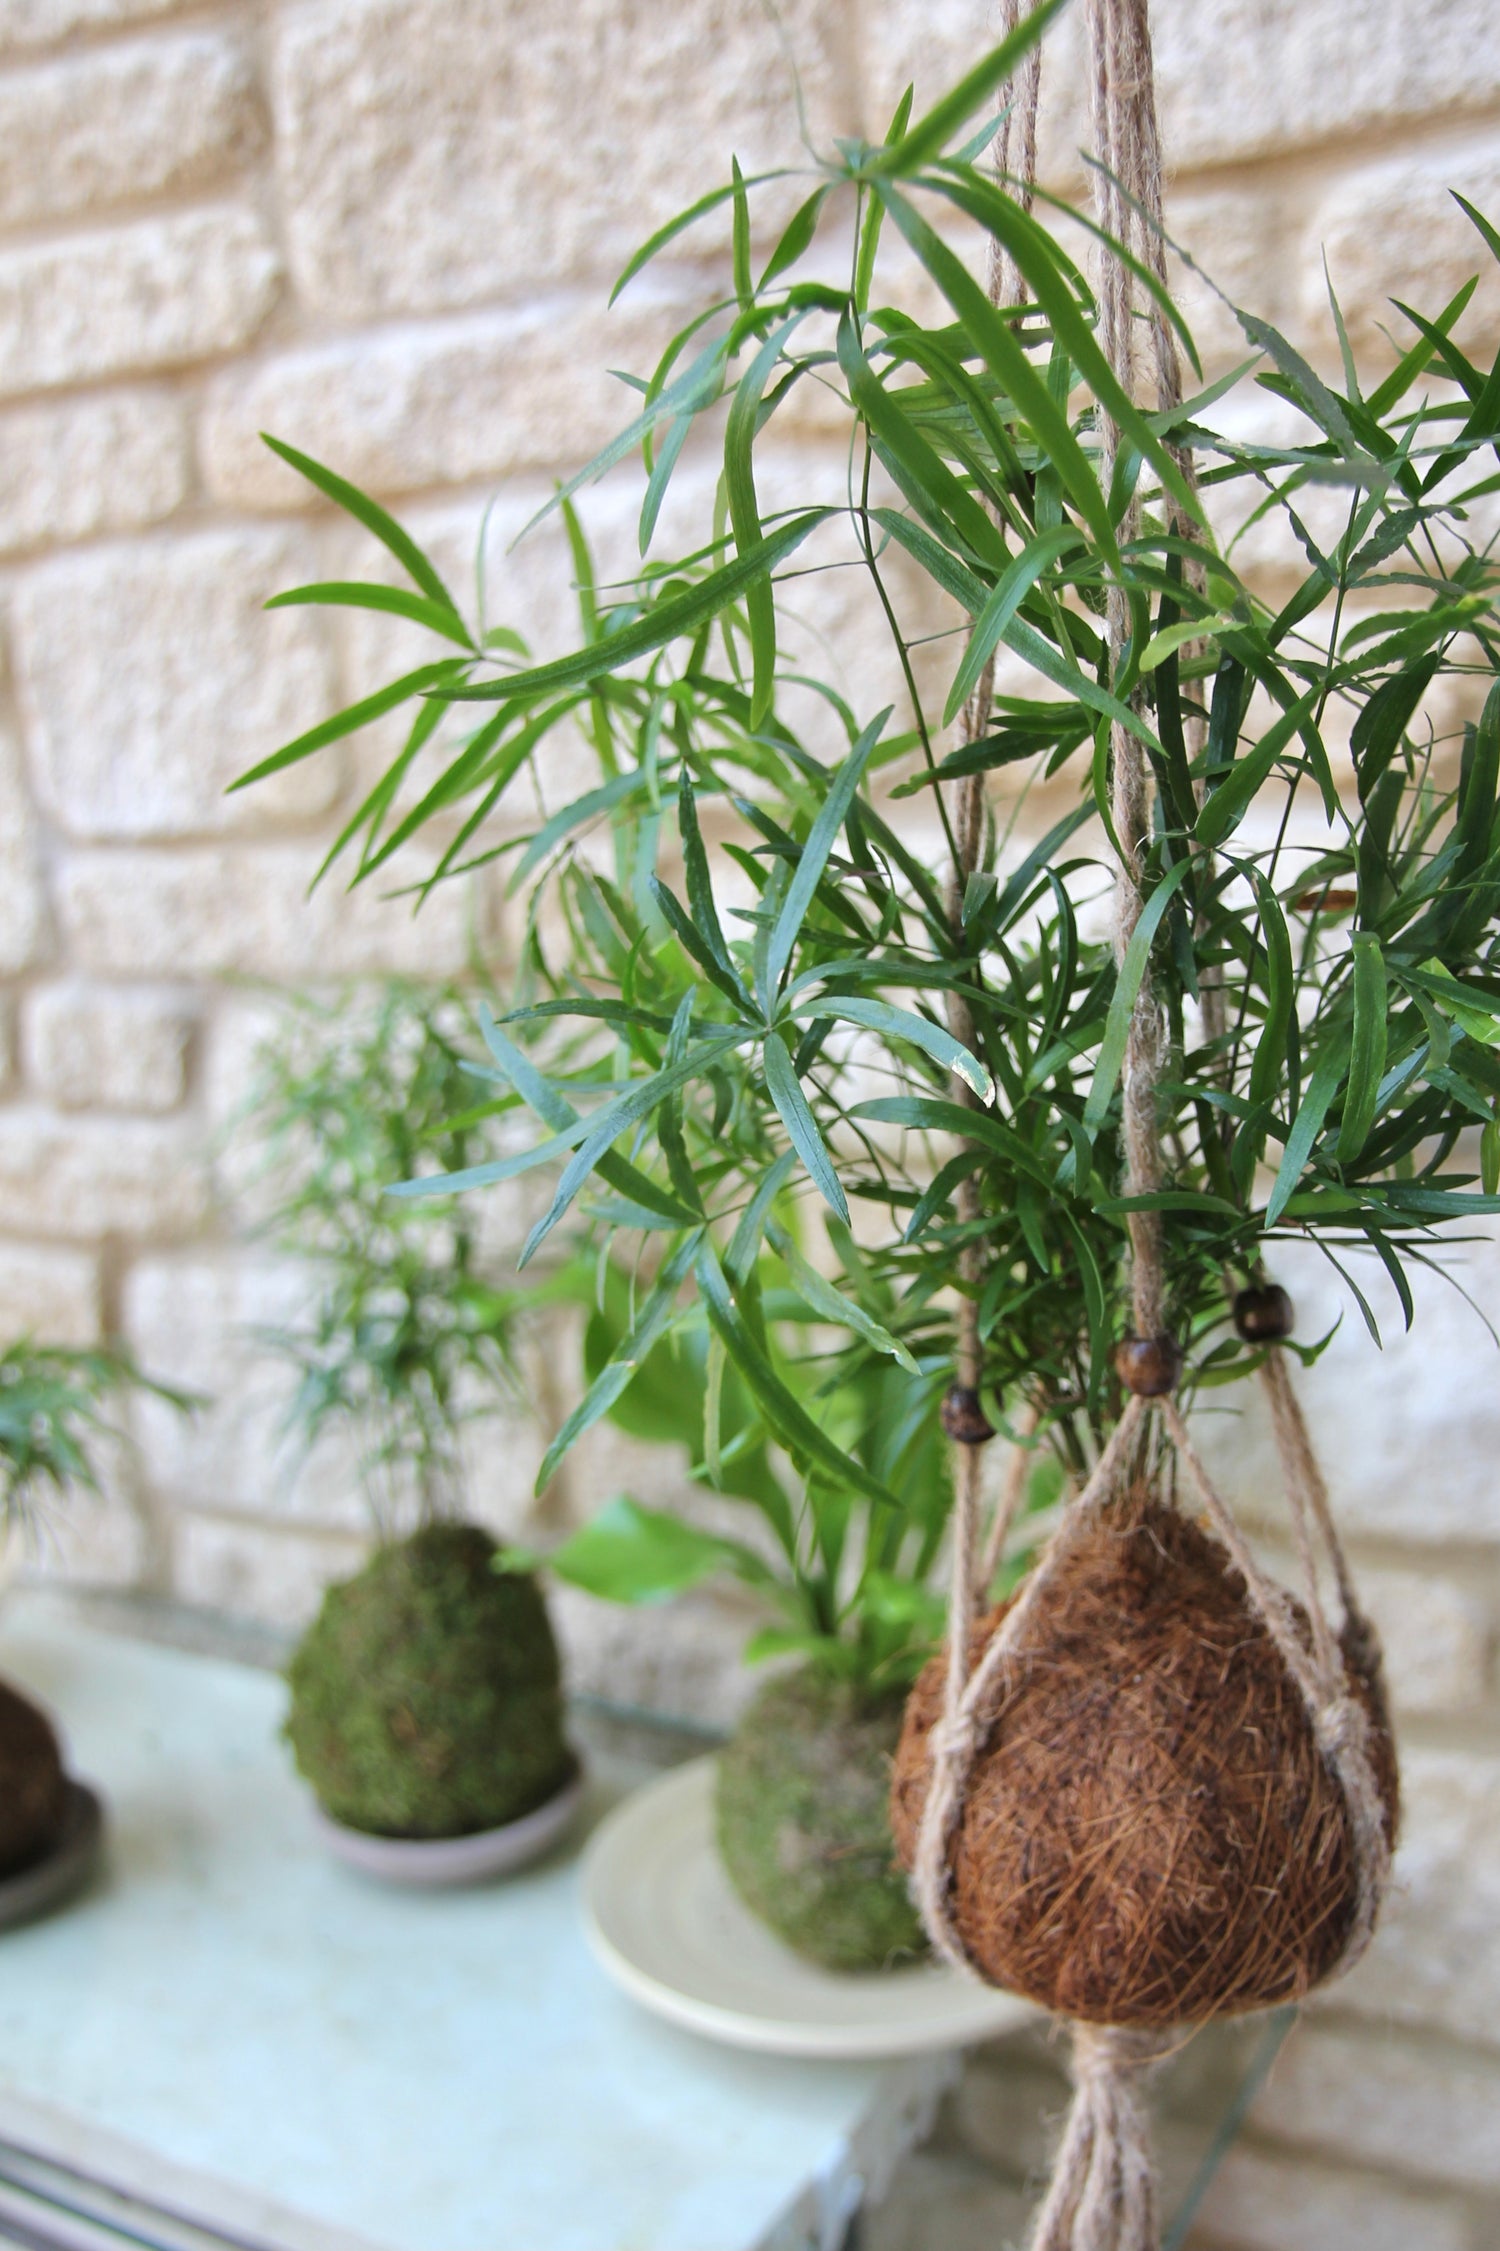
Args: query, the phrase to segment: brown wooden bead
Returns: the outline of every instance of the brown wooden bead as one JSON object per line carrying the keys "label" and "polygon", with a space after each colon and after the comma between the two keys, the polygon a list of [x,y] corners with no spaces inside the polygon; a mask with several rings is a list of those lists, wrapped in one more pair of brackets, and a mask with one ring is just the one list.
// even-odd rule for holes
{"label": "brown wooden bead", "polygon": [[994,1437],[994,1430],[984,1413],[977,1391],[971,1387],[955,1384],[946,1391],[941,1408],[942,1426],[949,1439],[956,1443],[970,1446],[981,1445]]}
{"label": "brown wooden bead", "polygon": [[1169,1335],[1153,1338],[1126,1337],[1115,1347],[1114,1366],[1121,1381],[1135,1396],[1148,1398],[1164,1396],[1174,1391],[1182,1372],[1183,1356],[1177,1341]]}
{"label": "brown wooden bead", "polygon": [[1280,1285],[1272,1283],[1240,1289],[1234,1300],[1232,1312],[1235,1329],[1242,1340],[1249,1343],[1281,1342],[1292,1334],[1295,1318],[1294,1302]]}

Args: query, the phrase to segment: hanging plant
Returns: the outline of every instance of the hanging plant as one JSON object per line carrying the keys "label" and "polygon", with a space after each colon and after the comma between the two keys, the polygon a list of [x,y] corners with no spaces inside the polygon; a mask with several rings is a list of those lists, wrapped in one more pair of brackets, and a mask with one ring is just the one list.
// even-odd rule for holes
{"label": "hanging plant", "polygon": [[[1083,221],[1032,186],[1037,43],[1061,0],[1046,0],[922,119],[904,101],[882,144],[842,143],[757,273],[752,183],[739,176],[651,239],[620,285],[718,203],[734,221],[730,286],[668,346],[628,430],[560,495],[583,576],[572,494],[637,449],[646,475],[640,571],[586,594],[582,644],[545,663],[464,617],[430,562],[375,504],[286,447],[285,456],[386,543],[412,588],[318,586],[283,599],[374,604],[430,626],[448,649],[264,762],[271,774],[406,700],[416,713],[405,747],[339,840],[364,883],[441,813],[447,835],[427,882],[509,856],[533,903],[512,1002],[485,1027],[503,1104],[529,1107],[543,1130],[528,1149],[441,1185],[478,1188],[550,1164],[558,1181],[523,1255],[566,1228],[630,1249],[639,1279],[633,1317],[569,1425],[575,1438],[619,1399],[659,1337],[704,1321],[768,1435],[810,1483],[899,1523],[903,1499],[784,1374],[761,1254],[820,1205],[859,1248],[839,1280],[851,1354],[910,1356],[942,1385],[959,1463],[951,1653],[914,1699],[896,1798],[932,1936],[947,1953],[1111,2031],[1080,2044],[1080,2099],[1041,2241],[1144,2246],[1155,2228],[1133,2076],[1161,2027],[1300,1990],[1359,1951],[1377,1909],[1396,1808],[1375,1645],[1344,1570],[1285,1362],[1309,1353],[1267,1268],[1279,1241],[1314,1242],[1376,1327],[1350,1254],[1373,1255],[1411,1320],[1409,1274],[1450,1230],[1500,1210],[1500,725],[1493,557],[1467,511],[1494,490],[1500,373],[1474,365],[1453,338],[1474,285],[1408,323],[1410,344],[1378,385],[1325,380],[1267,323],[1241,314],[1254,381],[1303,420],[1298,443],[1248,443],[1223,433],[1165,274],[1149,40],[1135,0],[1095,0],[1099,215]],[[877,715],[812,684],[845,740],[831,764],[791,720],[806,680],[785,658],[786,584],[812,562],[863,575],[885,615],[908,702]],[[1183,1416],[1200,1391],[1252,1375],[1269,1390],[1309,1586],[1301,1607],[1261,1574],[1194,1449]],[[841,400],[851,440],[845,491],[766,511],[766,438],[808,385]],[[1026,1463],[1049,1448],[1077,1494],[1046,1557],[1002,1616],[983,1619]],[[700,427],[723,448],[718,516],[689,555],[650,555],[663,495]],[[491,825],[564,726],[593,746],[598,783],[522,835]],[[1274,1748],[1276,1916],[1253,1905],[1237,1784],[1254,1728]],[[920,572],[963,616],[942,705],[926,694],[896,565]],[[1273,606],[1238,571],[1229,527],[1273,515],[1308,563],[1291,597]],[[1162,1754],[1168,1794],[1225,1788],[1217,1839],[1199,1823],[1169,1867],[1139,1777]],[[997,831],[987,787],[1038,778],[1066,808],[1029,850]],[[925,320],[879,295],[883,245],[895,234],[944,307]],[[1025,1449],[981,1541],[981,1445],[998,1427]],[[992,271],[976,280],[942,231],[960,217],[989,237]],[[936,815],[944,845],[934,863],[904,823],[912,797]],[[1315,1560],[1320,1543],[1339,1575],[1343,1622],[1327,1620]],[[1308,494],[1344,503],[1337,537],[1313,536]],[[444,711],[479,719],[456,746],[436,735]],[[608,837],[610,872],[577,850],[586,831]],[[543,938],[542,897],[562,908],[564,944]],[[1237,1937],[1209,1975],[1203,1931]],[[868,1544],[835,1572],[843,1587],[871,1566]],[[1470,210],[1484,256],[1500,237]]]}

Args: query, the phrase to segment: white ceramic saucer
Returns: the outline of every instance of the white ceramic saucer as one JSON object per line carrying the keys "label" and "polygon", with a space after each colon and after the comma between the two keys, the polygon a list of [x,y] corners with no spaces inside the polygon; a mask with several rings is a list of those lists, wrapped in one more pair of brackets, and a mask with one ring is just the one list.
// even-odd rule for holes
{"label": "white ceramic saucer", "polygon": [[492,1829],[451,1838],[409,1839],[377,1835],[343,1825],[314,1805],[313,1818],[321,1838],[333,1854],[348,1865],[383,1882],[419,1889],[451,1888],[477,1884],[514,1871],[540,1857],[569,1828],[581,1801],[584,1785],[583,1769],[576,1767],[572,1777],[552,1798],[526,1816]]}
{"label": "white ceramic saucer", "polygon": [[972,2044],[1011,2029],[1037,2015],[1031,2005],[930,1963],[877,1973],[841,1974],[818,1969],[783,1946],[740,1902],[723,1871],[713,1834],[713,1758],[677,1767],[629,1797],[603,1822],[588,1844],[583,1871],[584,1926],[591,1947],[606,1972],[641,2004],[679,2025],[732,2045],[772,2053],[829,2059],[875,2059]]}

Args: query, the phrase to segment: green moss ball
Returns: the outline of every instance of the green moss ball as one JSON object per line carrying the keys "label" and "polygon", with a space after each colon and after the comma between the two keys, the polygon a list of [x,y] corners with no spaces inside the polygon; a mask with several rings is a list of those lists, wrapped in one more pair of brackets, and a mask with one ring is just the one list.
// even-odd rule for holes
{"label": "green moss ball", "polygon": [[292,1701],[286,1727],[299,1769],[327,1813],[350,1828],[407,1839],[452,1837],[497,1827],[537,1809],[565,1783],[576,1766],[564,1734],[558,1653],[541,1592],[532,1579],[494,1571],[495,1541],[478,1527],[440,1522],[379,1550],[355,1577],[331,1588],[287,1669]]}
{"label": "green moss ball", "polygon": [[728,1874],[744,1902],[790,1947],[823,1967],[847,1972],[875,1968],[925,1952],[925,1938],[894,1858],[887,1808],[892,1759],[901,1727],[904,1699],[900,1692],[878,1696],[814,1666],[774,1680],[757,1695],[717,1765],[716,1816],[719,1849]]}

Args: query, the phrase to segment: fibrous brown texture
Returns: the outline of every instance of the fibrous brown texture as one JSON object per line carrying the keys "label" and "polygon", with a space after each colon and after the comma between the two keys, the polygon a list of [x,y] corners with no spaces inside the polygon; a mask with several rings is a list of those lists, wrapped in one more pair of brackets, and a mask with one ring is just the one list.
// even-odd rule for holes
{"label": "fibrous brown texture", "polygon": [[[1220,1546],[1176,1510],[1140,1493],[1102,1513],[1062,1561],[995,1696],[952,1847],[955,1923],[972,1961],[985,1977],[1076,2020],[1131,2026],[1185,2024],[1295,1998],[1337,1967],[1354,1908],[1355,1879],[1348,1814],[1339,1785],[1318,1750],[1304,1701]],[[904,1864],[912,1861],[929,1771],[928,1736],[942,1709],[944,1657],[930,1662],[913,1690],[892,1777],[892,1826]],[[1377,1777],[1393,1837],[1397,1815],[1396,1759],[1381,1695],[1351,1650],[1351,1683],[1372,1720]],[[976,1629],[975,1660],[1004,1615],[996,1610]]]}
{"label": "fibrous brown texture", "polygon": [[30,1701],[0,1681],[0,1878],[13,1874],[42,1859],[61,1835],[67,1804],[66,1781],[56,1734],[46,1716]]}

